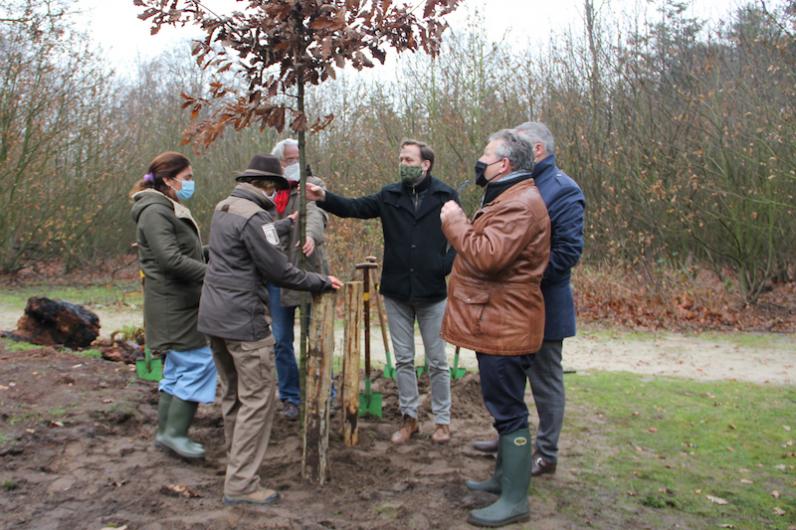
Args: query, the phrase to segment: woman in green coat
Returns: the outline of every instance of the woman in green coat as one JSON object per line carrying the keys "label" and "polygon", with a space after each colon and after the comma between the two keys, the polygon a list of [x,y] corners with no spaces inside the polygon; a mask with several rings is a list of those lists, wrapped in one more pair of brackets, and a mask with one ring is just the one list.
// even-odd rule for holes
{"label": "woman in green coat", "polygon": [[206,337],[197,331],[198,308],[206,265],[198,226],[182,202],[191,198],[195,187],[190,160],[177,152],[166,152],[157,156],[150,164],[147,174],[130,191],[133,201],[132,216],[137,225],[137,240],[140,266],[144,277],[144,323],[147,347],[166,356],[163,378],[159,385],[159,423],[155,442],[157,446],[168,448],[184,458],[201,458],[205,455],[202,445],[188,438],[187,434],[199,403],[213,403],[216,391],[216,370]]}

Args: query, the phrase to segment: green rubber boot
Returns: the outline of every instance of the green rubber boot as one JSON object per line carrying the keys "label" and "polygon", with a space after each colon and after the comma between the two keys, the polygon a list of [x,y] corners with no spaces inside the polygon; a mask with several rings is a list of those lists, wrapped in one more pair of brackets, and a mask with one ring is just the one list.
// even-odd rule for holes
{"label": "green rubber boot", "polygon": [[198,407],[198,402],[185,401],[175,396],[171,396],[171,400],[168,410],[168,414],[164,428],[163,433],[156,435],[156,443],[171,450],[180,456],[187,459],[199,459],[204,457],[205,452],[202,445],[189,439],[187,433]]}
{"label": "green rubber boot", "polygon": [[494,503],[486,507],[471,511],[468,517],[468,523],[476,526],[489,527],[500,527],[512,523],[530,520],[530,512],[527,498],[530,481],[531,454],[529,429],[525,428],[505,435],[500,435],[499,451],[502,456],[501,494],[499,499]]}
{"label": "green rubber boot", "polygon": [[467,480],[465,484],[468,489],[475,491],[482,491],[499,495],[501,492],[501,479],[503,471],[502,454],[499,445],[498,449],[494,471],[491,477],[483,481]]}
{"label": "green rubber boot", "polygon": [[168,419],[168,413],[172,399],[172,395],[166,392],[160,391],[159,394],[158,419],[158,428],[156,432],[156,445],[159,445],[160,439],[165,431],[165,429]]}
{"label": "green rubber boot", "polygon": [[[159,421],[155,439],[155,446],[163,448],[167,447],[162,441],[168,421],[169,410],[173,396],[163,391],[158,392],[160,396],[159,400],[158,415]],[[191,442],[197,450],[203,450],[203,446],[199,443],[192,441]]]}

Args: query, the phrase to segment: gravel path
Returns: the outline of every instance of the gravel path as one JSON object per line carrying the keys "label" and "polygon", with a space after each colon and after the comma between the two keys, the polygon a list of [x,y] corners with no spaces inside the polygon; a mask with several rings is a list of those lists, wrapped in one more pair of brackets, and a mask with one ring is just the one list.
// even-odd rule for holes
{"label": "gravel path", "polygon": [[[606,371],[623,371],[653,375],[683,377],[701,380],[735,380],[759,383],[794,385],[796,381],[796,335],[745,333],[708,333],[700,335],[686,335],[674,333],[639,333],[601,329],[583,326],[578,337],[564,341],[564,364],[566,369],[584,372],[595,370]],[[100,316],[102,336],[106,336],[125,325],[140,325],[142,318],[139,311],[106,310],[101,308],[94,311]],[[383,364],[386,358],[380,331],[376,327],[371,330],[371,346],[374,363]],[[0,330],[13,329],[21,313],[20,308],[0,307]],[[459,364],[473,370],[477,365],[474,352],[462,350]],[[342,329],[338,328],[336,353],[340,353],[342,346]],[[416,338],[416,351],[423,353],[422,342],[418,334]],[[448,346],[449,358],[453,359],[454,347]]]}

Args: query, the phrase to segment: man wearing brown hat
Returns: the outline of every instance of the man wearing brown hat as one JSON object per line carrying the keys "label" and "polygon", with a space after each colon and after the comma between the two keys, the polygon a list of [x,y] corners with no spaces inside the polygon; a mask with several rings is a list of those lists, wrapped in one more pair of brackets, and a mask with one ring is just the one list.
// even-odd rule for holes
{"label": "man wearing brown hat", "polygon": [[336,277],[306,272],[293,266],[279,249],[279,237],[291,229],[292,217],[274,222],[273,212],[275,191],[289,187],[276,156],[257,156],[253,157],[248,169],[236,177],[238,183],[230,195],[216,206],[212,220],[209,247],[210,257],[200,301],[198,330],[209,336],[222,389],[222,410],[224,421],[227,463],[223,502],[228,505],[241,504],[268,505],[279,500],[279,493],[260,485],[259,469],[263,461],[269,440],[275,407],[274,341],[269,325],[267,283],[299,290],[318,292],[339,289],[342,284]]}

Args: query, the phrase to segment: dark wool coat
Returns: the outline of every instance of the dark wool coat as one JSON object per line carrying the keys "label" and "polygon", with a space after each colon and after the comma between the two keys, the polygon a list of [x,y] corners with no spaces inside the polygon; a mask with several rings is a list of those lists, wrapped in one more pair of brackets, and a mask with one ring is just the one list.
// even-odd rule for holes
{"label": "dark wool coat", "polygon": [[140,268],[144,276],[144,323],[147,345],[154,351],[184,351],[204,347],[208,341],[197,329],[197,316],[203,279],[206,268],[198,227],[185,206],[175,202],[156,190],[144,190],[133,195],[132,219],[137,223],[137,239]]}
{"label": "dark wool coat", "polygon": [[366,219],[380,217],[384,238],[384,249],[380,291],[385,296],[407,303],[434,303],[445,299],[447,294],[445,277],[451,269],[455,252],[449,245],[441,229],[440,212],[443,204],[449,200],[458,201],[458,195],[454,189],[430,175],[420,206],[415,210],[413,199],[419,191],[403,183],[388,184],[377,193],[356,199],[346,198],[327,191],[325,200],[317,202],[321,208],[337,216]]}

